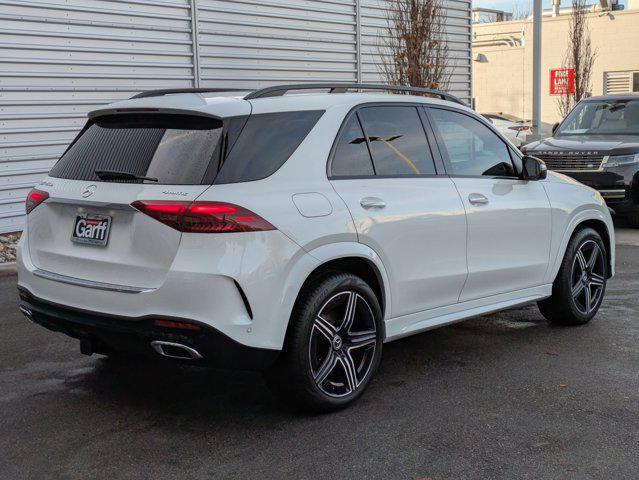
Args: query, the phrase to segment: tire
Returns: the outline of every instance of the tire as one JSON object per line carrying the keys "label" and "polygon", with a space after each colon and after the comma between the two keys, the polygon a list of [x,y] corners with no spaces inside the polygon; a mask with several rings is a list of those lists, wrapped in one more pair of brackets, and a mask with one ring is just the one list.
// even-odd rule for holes
{"label": "tire", "polygon": [[608,275],[608,261],[605,246],[599,234],[591,228],[583,228],[574,233],[569,243],[559,271],[553,285],[552,296],[539,302],[538,306],[541,313],[549,322],[559,325],[580,325],[588,323],[596,314],[604,297]]}
{"label": "tire", "polygon": [[349,273],[329,272],[312,280],[301,292],[291,317],[283,352],[274,366],[265,372],[265,378],[269,387],[285,401],[305,410],[316,412],[330,412],[344,408],[358,399],[369,385],[381,358],[384,332],[380,305],[371,287],[362,279]]}
{"label": "tire", "polygon": [[639,228],[639,214],[632,214],[627,217],[628,225],[632,228]]}

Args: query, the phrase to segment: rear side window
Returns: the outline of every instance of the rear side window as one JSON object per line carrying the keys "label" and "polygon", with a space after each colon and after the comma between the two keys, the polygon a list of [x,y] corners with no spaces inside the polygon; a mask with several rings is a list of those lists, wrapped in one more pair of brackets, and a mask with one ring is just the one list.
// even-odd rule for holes
{"label": "rear side window", "polygon": [[282,166],[303,141],[322,115],[324,111],[300,111],[298,112],[285,112],[251,115],[236,142],[232,147],[221,168],[214,183],[219,184],[253,181],[265,178],[272,174]]}
{"label": "rear side window", "polygon": [[427,175],[436,173],[426,136],[416,107],[408,106],[381,106],[379,107],[367,107],[360,109],[358,113],[365,133],[368,137],[375,170],[377,175]]}
{"label": "rear side window", "polygon": [[[203,184],[208,171],[213,175],[217,169],[223,129],[222,121],[210,118],[155,114],[157,115],[116,115],[96,119],[66,152],[49,173],[51,177],[91,181],[104,181],[95,172],[119,172],[156,179],[144,182],[164,184]],[[115,178],[105,181],[139,183],[144,180]]]}
{"label": "rear side window", "polygon": [[358,120],[357,115],[352,115],[344,127],[342,131],[336,147],[331,166],[331,177],[370,176],[374,175],[373,166],[364,135]]}

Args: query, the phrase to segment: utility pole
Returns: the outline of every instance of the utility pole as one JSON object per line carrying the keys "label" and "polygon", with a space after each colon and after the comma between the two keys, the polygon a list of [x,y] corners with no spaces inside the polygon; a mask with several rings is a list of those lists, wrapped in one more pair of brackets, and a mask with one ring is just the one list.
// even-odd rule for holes
{"label": "utility pole", "polygon": [[533,19],[533,96],[532,123],[533,131],[531,140],[541,138],[540,130],[541,124],[541,71],[542,29],[542,0],[534,0]]}

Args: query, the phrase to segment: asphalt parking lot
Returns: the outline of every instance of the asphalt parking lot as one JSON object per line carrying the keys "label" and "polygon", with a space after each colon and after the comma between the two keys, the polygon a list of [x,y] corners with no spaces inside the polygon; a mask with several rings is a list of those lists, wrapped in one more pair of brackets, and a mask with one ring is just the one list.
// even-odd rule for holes
{"label": "asphalt parking lot", "polygon": [[639,479],[639,231],[621,230],[618,235],[617,276],[609,284],[606,299],[596,319],[587,326],[575,328],[549,327],[534,306],[490,315],[388,344],[377,376],[364,398],[353,407],[333,415],[309,416],[287,410],[269,393],[258,374],[222,372],[156,363],[123,364],[97,356],[81,356],[77,342],[33,325],[17,311],[16,276],[0,277],[0,479],[287,479],[353,478],[382,479]]}

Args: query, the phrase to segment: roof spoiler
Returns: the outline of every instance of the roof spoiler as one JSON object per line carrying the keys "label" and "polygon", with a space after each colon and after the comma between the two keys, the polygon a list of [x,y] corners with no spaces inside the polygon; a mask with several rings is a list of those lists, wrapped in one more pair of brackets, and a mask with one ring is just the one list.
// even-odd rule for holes
{"label": "roof spoiler", "polygon": [[177,89],[164,89],[144,91],[133,96],[129,99],[135,99],[161,96],[170,94],[191,93],[213,93],[236,92],[246,92],[251,90],[249,89],[219,88],[179,88]]}

